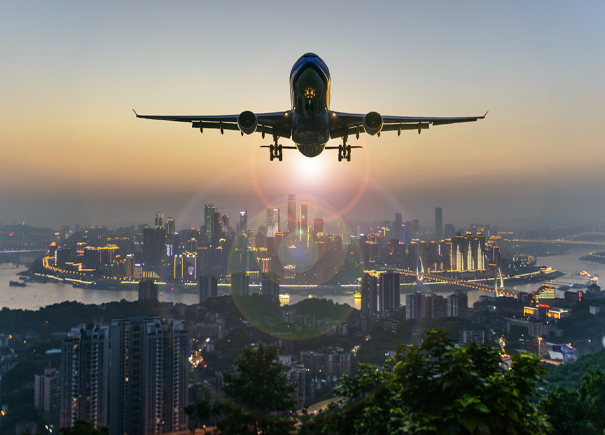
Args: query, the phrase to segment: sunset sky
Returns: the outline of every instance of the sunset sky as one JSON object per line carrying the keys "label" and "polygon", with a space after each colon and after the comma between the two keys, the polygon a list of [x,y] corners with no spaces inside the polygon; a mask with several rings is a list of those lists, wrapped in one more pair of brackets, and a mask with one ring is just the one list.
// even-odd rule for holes
{"label": "sunset sky", "polygon": [[[177,219],[177,227],[202,223],[205,201],[234,216],[245,207],[253,214],[290,193],[317,197],[349,219],[393,219],[397,212],[431,226],[435,206],[443,207],[444,222],[467,224],[470,219],[495,224],[501,219],[555,217],[602,221],[605,216],[605,2],[481,2],[477,1],[437,2],[281,2],[117,2],[0,2],[0,223],[25,222],[36,226],[87,225],[114,226],[152,221],[156,209]],[[313,160],[294,151],[284,151],[284,162],[270,162],[260,134],[242,137],[237,132],[197,131],[186,124],[135,119],[132,108],[141,114],[182,115],[237,114],[245,110],[264,112],[290,109],[288,75],[296,59],[310,50],[326,61],[332,76],[331,110],[417,116],[472,116],[490,112],[485,120],[474,123],[435,127],[423,132],[383,133],[380,138],[361,135],[350,163],[338,163],[336,151],[327,151]]]}

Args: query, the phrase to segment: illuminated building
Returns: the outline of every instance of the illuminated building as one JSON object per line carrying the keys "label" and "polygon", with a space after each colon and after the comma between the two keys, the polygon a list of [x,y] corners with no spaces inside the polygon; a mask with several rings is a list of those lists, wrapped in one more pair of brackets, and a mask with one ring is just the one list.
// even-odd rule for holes
{"label": "illuminated building", "polygon": [[185,252],[185,253],[177,255],[173,257],[173,279],[177,280],[190,281],[195,281],[197,276],[197,252]]}
{"label": "illuminated building", "polygon": [[215,220],[215,208],[213,204],[204,204],[204,223],[206,230],[206,234],[208,241],[210,241],[216,230],[214,226]]}
{"label": "illuminated building", "polygon": [[555,288],[547,284],[543,284],[536,293],[536,301],[540,303],[549,303],[554,301],[556,292]]}
{"label": "illuminated building", "polygon": [[313,236],[315,237],[319,234],[323,234],[324,232],[324,222],[323,218],[316,218],[315,220],[314,218],[313,232]]}
{"label": "illuminated building", "polygon": [[393,229],[391,238],[394,239],[398,240],[402,240],[403,236],[403,225],[402,216],[400,213],[396,213],[395,216],[395,221],[393,221],[392,225]]}
{"label": "illuminated building", "polygon": [[381,312],[397,310],[400,306],[400,274],[393,272],[387,272],[380,275],[380,310]]}
{"label": "illuminated building", "polygon": [[288,209],[287,224],[287,228],[288,232],[295,232],[296,230],[297,219],[296,214],[296,199],[295,195],[288,195]]}
{"label": "illuminated building", "polygon": [[364,273],[362,280],[361,293],[361,312],[367,315],[377,314],[378,309],[378,281],[377,277],[372,275],[368,273]]}
{"label": "illuminated building", "polygon": [[161,321],[159,317],[139,316],[115,319],[111,322],[111,346],[112,350],[111,379],[110,435],[139,434],[157,434],[183,431],[187,429],[184,408],[187,404],[189,377],[185,359],[189,354],[189,335],[181,322],[172,320],[167,323]]}
{"label": "illuminated building", "polygon": [[262,273],[261,283],[262,295],[270,298],[274,300],[278,300],[279,298],[280,284],[279,277],[277,274],[269,272],[270,273]]}
{"label": "illuminated building", "polygon": [[175,234],[176,230],[176,226],[175,221],[173,217],[168,217],[166,220],[166,233],[170,235]]}
{"label": "illuminated building", "polygon": [[134,255],[130,254],[126,256],[125,261],[125,276],[130,279],[133,279],[134,277],[135,263],[135,259]]}
{"label": "illuminated building", "polygon": [[84,420],[96,426],[108,424],[109,344],[109,327],[96,324],[89,325],[81,325],[72,329],[67,339],[62,342],[61,365],[60,422],[60,427],[72,427],[76,421]]}
{"label": "illuminated building", "polygon": [[164,227],[164,216],[162,212],[156,212],[155,215],[155,229],[163,229]]}
{"label": "illuminated building", "polygon": [[247,210],[240,212],[239,231],[240,235],[243,231],[245,233],[247,230]]}
{"label": "illuminated building", "polygon": [[463,318],[468,316],[468,298],[467,294],[460,290],[457,290],[447,298],[447,316],[450,317],[463,317]]}
{"label": "illuminated building", "polygon": [[306,243],[308,230],[308,201],[302,200],[300,207],[300,240]]}
{"label": "illuminated building", "polygon": [[476,271],[482,271],[486,269],[485,264],[485,238],[483,234],[479,233],[473,236],[469,230],[464,237],[459,233],[452,241],[451,269],[459,272]]}
{"label": "illuminated building", "polygon": [[208,274],[206,275],[201,275],[199,278],[199,302],[202,303],[211,298],[217,298],[218,294],[218,282],[217,278],[212,275]]}
{"label": "illuminated building", "polygon": [[245,272],[240,272],[236,273],[231,273],[231,294],[239,296],[245,296],[249,295],[249,278]]}
{"label": "illuminated building", "polygon": [[435,210],[435,229],[434,240],[439,241],[442,239],[442,231],[443,227],[442,218],[442,208],[440,207],[436,207]]}
{"label": "illuminated building", "polygon": [[141,280],[138,284],[138,301],[145,300],[153,300],[158,301],[158,287],[153,280],[147,280]]}

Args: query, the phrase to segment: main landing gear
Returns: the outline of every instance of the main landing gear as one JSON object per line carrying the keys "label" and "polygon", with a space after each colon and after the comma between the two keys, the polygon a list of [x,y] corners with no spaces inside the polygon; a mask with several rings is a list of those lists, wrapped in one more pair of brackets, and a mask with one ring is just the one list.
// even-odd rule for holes
{"label": "main landing gear", "polygon": [[340,162],[344,159],[349,162],[351,161],[351,151],[352,147],[351,146],[346,144],[347,140],[347,137],[343,137],[343,145],[339,145],[338,150],[339,150],[338,161]]}
{"label": "main landing gear", "polygon": [[270,154],[270,161],[272,161],[276,158],[280,161],[282,161],[283,155],[282,146],[277,143],[278,138],[274,137],[275,144],[269,146]]}

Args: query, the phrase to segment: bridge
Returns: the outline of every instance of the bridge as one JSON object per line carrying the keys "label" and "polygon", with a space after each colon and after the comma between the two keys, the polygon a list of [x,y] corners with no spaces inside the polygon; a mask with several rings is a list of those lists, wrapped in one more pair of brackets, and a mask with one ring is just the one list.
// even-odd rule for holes
{"label": "bridge", "polygon": [[[584,232],[565,237],[558,239],[512,239],[513,242],[526,243],[544,243],[565,244],[588,245],[592,245],[605,246],[605,233],[601,232]],[[587,239],[593,239],[591,240],[585,240]]]}

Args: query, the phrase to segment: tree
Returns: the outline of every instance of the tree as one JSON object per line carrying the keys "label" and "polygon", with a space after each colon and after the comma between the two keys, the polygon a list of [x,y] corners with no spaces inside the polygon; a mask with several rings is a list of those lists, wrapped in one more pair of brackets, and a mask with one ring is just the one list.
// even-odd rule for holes
{"label": "tree", "polygon": [[190,421],[190,426],[194,429],[203,427],[212,415],[212,410],[208,402],[202,401],[194,404],[190,404],[184,408],[184,413],[189,417]]}
{"label": "tree", "polygon": [[533,395],[542,370],[537,356],[526,353],[512,356],[512,370],[502,368],[500,350],[486,345],[479,346],[474,343],[456,349],[442,330],[429,329],[422,345],[403,345],[398,348],[396,359],[389,359],[381,369],[362,364],[357,378],[343,377],[341,385],[335,389],[335,394],[342,397],[340,406],[318,419],[324,433],[351,434],[431,434],[545,434],[548,427],[544,415],[540,414],[530,399]]}
{"label": "tree", "polygon": [[226,399],[215,407],[216,411],[226,418],[219,421],[218,426],[222,433],[227,435],[232,434],[284,434],[293,430],[295,421],[290,412],[297,403],[290,398],[296,387],[288,384],[282,365],[278,361],[277,346],[269,346],[259,343],[258,349],[254,350],[246,347],[243,354],[235,361],[236,369],[234,374],[225,374],[224,379],[225,385],[223,389]]}
{"label": "tree", "polygon": [[584,435],[603,434],[605,430],[605,379],[605,373],[598,370],[591,370],[584,376],[580,388],[576,390],[568,390],[561,386],[555,391],[548,394],[540,403],[540,409],[549,415],[549,421],[553,428],[552,433],[558,435]]}
{"label": "tree", "polygon": [[65,427],[60,429],[60,435],[109,435],[109,428],[106,426],[99,425],[95,428],[93,424],[87,421],[76,421],[72,427]]}

